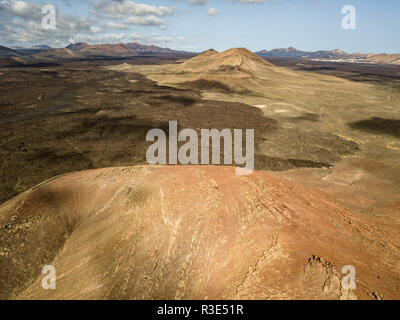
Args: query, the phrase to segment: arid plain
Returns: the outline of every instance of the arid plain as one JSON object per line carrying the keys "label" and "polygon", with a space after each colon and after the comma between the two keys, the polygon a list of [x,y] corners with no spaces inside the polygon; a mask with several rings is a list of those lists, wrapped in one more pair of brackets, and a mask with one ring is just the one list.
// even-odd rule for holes
{"label": "arid plain", "polygon": [[[195,57],[175,55],[144,56],[121,59],[64,62],[0,68],[1,140],[0,229],[0,298],[84,298],[249,299],[373,299],[400,298],[400,67],[388,65],[330,63],[299,59],[262,58],[241,47],[219,53],[211,49]],[[223,166],[149,166],[146,161],[146,133],[153,128],[168,128],[169,120],[177,120],[180,128],[255,129],[255,174],[235,177],[232,168]],[[57,291],[43,291],[40,286],[41,266],[52,262],[59,271]],[[343,289],[341,267],[355,265],[359,284],[355,290]]]}

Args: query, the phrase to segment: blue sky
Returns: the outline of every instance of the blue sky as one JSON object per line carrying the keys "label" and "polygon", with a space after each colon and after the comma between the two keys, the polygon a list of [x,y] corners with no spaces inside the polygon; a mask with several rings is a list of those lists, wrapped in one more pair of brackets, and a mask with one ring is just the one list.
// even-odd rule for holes
{"label": "blue sky", "polygon": [[[334,49],[339,48],[347,52],[375,52],[400,53],[400,1],[396,0],[234,0],[153,0],[146,1],[102,0],[70,0],[32,1],[0,0],[0,22],[2,26],[0,33],[0,44],[5,45],[18,45],[47,44],[58,47],[64,46],[71,42],[85,41],[89,43],[106,43],[135,42],[158,45],[178,49],[192,51],[201,51],[211,48],[222,50],[233,47],[246,47],[252,51],[293,46],[302,50]],[[42,14],[41,7],[46,4],[53,4],[57,10],[57,30],[44,30],[41,25]],[[344,30],[341,26],[342,15],[341,10],[344,5],[353,5],[356,10],[356,30]]]}

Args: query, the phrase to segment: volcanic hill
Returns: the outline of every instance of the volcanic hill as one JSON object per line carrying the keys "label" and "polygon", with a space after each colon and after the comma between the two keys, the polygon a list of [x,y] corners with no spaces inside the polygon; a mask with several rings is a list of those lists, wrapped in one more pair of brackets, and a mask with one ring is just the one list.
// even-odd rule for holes
{"label": "volcanic hill", "polygon": [[[140,166],[134,167],[108,168],[70,173],[47,181],[23,193],[0,206],[0,297],[28,299],[283,299],[363,299],[400,298],[400,269],[399,230],[391,226],[377,227],[368,219],[340,207],[327,195],[260,172],[245,176],[237,176],[233,167],[199,166]],[[43,264],[55,266],[57,290],[44,290],[41,286]],[[357,287],[354,291],[343,286],[341,269],[348,264],[357,269]]]}
{"label": "volcanic hill", "polygon": [[266,80],[269,84],[277,82],[281,83],[290,79],[296,78],[296,74],[289,70],[275,66],[269,62],[248,50],[244,48],[233,48],[219,53],[212,49],[206,51],[195,57],[185,61],[180,64],[174,64],[143,66],[132,66],[128,69],[128,64],[106,67],[111,70],[118,70],[126,72],[137,72],[141,73],[163,85],[203,90],[215,89],[215,91],[225,93],[227,95],[217,100],[232,100],[232,93],[247,93],[254,96],[264,96],[266,92]]}
{"label": "volcanic hill", "polygon": [[233,48],[220,53],[217,52],[211,49],[193,58],[188,60],[180,66],[183,71],[190,72],[204,73],[223,72],[232,72],[237,71],[251,73],[258,73],[264,69],[274,67],[272,64],[261,58],[245,48]]}

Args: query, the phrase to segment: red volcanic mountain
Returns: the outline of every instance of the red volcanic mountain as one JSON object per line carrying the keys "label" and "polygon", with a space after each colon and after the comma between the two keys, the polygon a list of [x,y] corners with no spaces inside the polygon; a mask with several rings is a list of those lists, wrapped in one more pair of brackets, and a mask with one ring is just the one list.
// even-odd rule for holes
{"label": "red volcanic mountain", "polygon": [[[400,231],[394,226],[377,225],[374,220],[343,208],[332,198],[324,193],[273,177],[264,172],[256,172],[247,176],[237,176],[233,167],[211,166],[140,166],[98,169],[65,174],[45,182],[0,205],[0,298],[45,299],[353,299],[400,298],[398,261],[400,261]],[[42,266],[52,264],[56,271],[56,290],[42,290]],[[357,279],[356,288],[351,289],[343,284],[343,266],[355,267]]]}

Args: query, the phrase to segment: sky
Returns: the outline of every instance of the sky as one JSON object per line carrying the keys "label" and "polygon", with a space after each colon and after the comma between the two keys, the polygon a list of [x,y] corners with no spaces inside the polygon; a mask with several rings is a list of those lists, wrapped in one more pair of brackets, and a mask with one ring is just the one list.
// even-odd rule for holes
{"label": "sky", "polygon": [[[293,46],[299,50],[310,51],[335,49],[339,48],[347,52],[400,53],[400,0],[147,0],[130,1],[120,0],[68,0],[32,1],[0,0],[0,44],[6,46],[27,46],[46,44],[55,47],[64,47],[69,44],[83,41],[90,44],[103,43],[120,43],[137,42],[143,44],[151,44],[174,49],[198,52],[213,48],[219,51],[234,47],[245,47],[253,51]],[[44,5],[53,5],[56,9],[56,29],[43,29],[42,21],[46,14],[41,11]],[[355,29],[343,29],[342,24],[343,15],[342,8],[346,5],[352,5],[355,10]]]}

